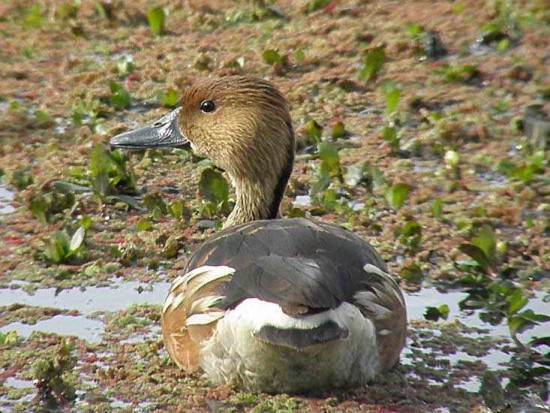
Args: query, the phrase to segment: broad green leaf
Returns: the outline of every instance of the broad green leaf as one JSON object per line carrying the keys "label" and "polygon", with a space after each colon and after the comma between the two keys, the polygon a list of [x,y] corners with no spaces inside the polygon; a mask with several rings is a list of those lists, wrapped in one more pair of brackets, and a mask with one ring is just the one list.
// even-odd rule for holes
{"label": "broad green leaf", "polygon": [[494,263],[496,252],[497,239],[493,229],[488,225],[484,225],[478,232],[476,237],[471,241],[471,244],[481,249],[484,253],[490,263]]}
{"label": "broad green leaf", "polygon": [[143,218],[139,220],[136,225],[136,230],[139,231],[148,231],[152,229],[153,229],[153,225],[151,224],[150,220],[146,218]]}
{"label": "broad green leaf", "polygon": [[399,276],[408,284],[420,284],[424,277],[423,271],[421,269],[416,263],[412,264],[402,268],[399,272]]}
{"label": "broad green leaf", "polygon": [[437,321],[441,318],[443,319],[447,319],[449,313],[449,309],[448,305],[445,304],[439,307],[433,307],[429,306],[427,307],[425,312],[424,313],[424,318],[428,320]]}
{"label": "broad green leaf", "polygon": [[345,137],[346,133],[345,126],[343,122],[339,121],[335,123],[334,123],[331,128],[331,134],[332,138],[336,140]]}
{"label": "broad green leaf", "polygon": [[517,313],[520,310],[528,303],[528,299],[523,296],[522,288],[516,288],[514,292],[507,298],[508,305],[507,312],[508,315],[512,315]]}
{"label": "broad green leaf", "polygon": [[307,138],[307,144],[312,145],[318,144],[321,140],[322,133],[324,128],[315,121],[316,120],[311,119],[305,124],[304,128]]}
{"label": "broad green leaf", "polygon": [[389,115],[393,114],[397,109],[400,101],[402,89],[393,81],[386,81],[381,84],[381,90],[386,103],[386,113]]}
{"label": "broad green leaf", "polygon": [[486,272],[490,266],[490,262],[485,253],[482,249],[474,245],[466,243],[463,243],[457,248],[462,252],[467,255],[471,258]]}
{"label": "broad green leaf", "polygon": [[376,75],[383,67],[386,61],[386,56],[385,52],[384,47],[380,46],[373,49],[367,52],[363,58],[362,65],[359,75],[360,80],[371,81]]}
{"label": "broad green leaf", "polygon": [[396,210],[401,208],[407,198],[410,191],[410,186],[404,183],[398,183],[388,188],[385,193],[385,197],[388,203],[392,209]]}
{"label": "broad green leaf", "polygon": [[340,161],[338,150],[336,146],[328,142],[322,142],[318,144],[317,149],[320,160],[321,160],[319,168],[320,174],[332,177],[338,176],[341,174]]}
{"label": "broad green leaf", "polygon": [[272,49],[268,49],[263,52],[262,55],[263,60],[268,64],[272,65],[275,64],[281,64],[283,63],[283,59],[282,57],[277,50]]}
{"label": "broad green leaf", "polygon": [[434,218],[441,218],[443,210],[443,203],[441,199],[436,199],[432,202],[431,207],[431,212]]}
{"label": "broad green leaf", "polygon": [[111,82],[110,85],[111,96],[110,100],[112,105],[118,108],[125,108],[129,107],[131,99],[129,92],[125,90],[123,86],[115,82]]}
{"label": "broad green leaf", "polygon": [[199,194],[205,199],[213,202],[219,204],[220,202],[225,203],[228,201],[229,191],[229,187],[227,181],[219,171],[212,168],[206,168],[202,171],[199,186]]}
{"label": "broad green leaf", "polygon": [[169,88],[161,95],[160,102],[162,105],[167,107],[174,108],[178,105],[178,95],[176,90],[172,88]]}
{"label": "broad green leaf", "polygon": [[306,10],[308,12],[313,12],[321,9],[329,5],[333,0],[310,0],[307,5]]}
{"label": "broad green leaf", "polygon": [[164,33],[165,27],[166,14],[163,8],[159,7],[152,7],[147,10],[146,15],[149,27],[152,34],[159,36]]}

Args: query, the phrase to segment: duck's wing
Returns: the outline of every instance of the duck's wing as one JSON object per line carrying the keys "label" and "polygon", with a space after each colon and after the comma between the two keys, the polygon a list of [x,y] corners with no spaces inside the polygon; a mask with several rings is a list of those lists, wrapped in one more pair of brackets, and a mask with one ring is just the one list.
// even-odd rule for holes
{"label": "duck's wing", "polygon": [[[387,273],[383,261],[370,245],[357,236],[337,226],[303,219],[284,219],[252,222],[226,229],[203,244],[188,261],[187,274],[174,282],[167,300],[163,317],[163,329],[167,343],[172,342],[182,356],[178,356],[180,366],[190,370],[196,367],[197,343],[209,337],[224,312],[234,308],[247,298],[254,298],[278,304],[288,315],[302,315],[334,309],[344,302],[354,303],[374,324],[379,338],[379,347],[396,345],[397,358],[404,341],[406,318],[404,301],[397,284]],[[393,356],[381,362],[393,365],[398,359]],[[167,340],[167,330],[172,337]]]}

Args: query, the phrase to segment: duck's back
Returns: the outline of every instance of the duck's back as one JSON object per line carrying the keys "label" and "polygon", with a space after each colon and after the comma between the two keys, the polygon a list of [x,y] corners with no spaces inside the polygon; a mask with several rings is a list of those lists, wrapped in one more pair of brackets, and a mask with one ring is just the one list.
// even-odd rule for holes
{"label": "duck's back", "polygon": [[292,351],[305,353],[326,343],[349,340],[350,328],[340,313],[354,311],[373,331],[375,348],[365,348],[366,352],[376,352],[370,363],[377,364],[374,370],[383,371],[393,366],[397,361],[405,340],[406,318],[404,301],[396,282],[387,274],[384,263],[372,247],[359,237],[344,229],[333,225],[302,219],[256,221],[235,226],[222,231],[204,243],[190,258],[184,275],[175,280],[166,303],[163,318],[163,331],[169,352],[181,367],[191,370],[204,361],[201,352],[213,335],[224,333],[216,330],[220,321],[238,317],[243,324],[249,323],[255,339]]}

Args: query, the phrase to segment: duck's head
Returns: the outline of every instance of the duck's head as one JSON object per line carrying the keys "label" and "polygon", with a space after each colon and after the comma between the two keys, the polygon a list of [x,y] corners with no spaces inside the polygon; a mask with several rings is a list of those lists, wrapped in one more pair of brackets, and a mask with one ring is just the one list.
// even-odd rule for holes
{"label": "duck's head", "polygon": [[115,136],[110,143],[112,147],[135,149],[166,147],[187,147],[198,155],[207,158],[229,174],[237,192],[237,204],[226,225],[258,219],[266,219],[275,217],[292,168],[294,152],[294,136],[287,102],[279,91],[270,83],[261,79],[244,76],[231,76],[218,79],[199,82],[183,92],[178,108],[149,126]]}

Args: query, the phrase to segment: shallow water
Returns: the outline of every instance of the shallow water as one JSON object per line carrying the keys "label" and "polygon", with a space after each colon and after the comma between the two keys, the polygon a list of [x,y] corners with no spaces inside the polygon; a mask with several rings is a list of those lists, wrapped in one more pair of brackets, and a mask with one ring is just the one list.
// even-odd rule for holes
{"label": "shallow water", "polygon": [[[96,312],[113,312],[125,309],[133,304],[147,304],[162,305],[170,284],[163,282],[148,284],[136,282],[119,282],[109,287],[88,287],[84,289],[78,288],[57,291],[53,288],[41,289],[28,293],[20,288],[10,289],[0,289],[0,301],[1,305],[21,304],[78,311],[78,316],[58,315],[46,320],[42,320],[33,325],[14,322],[6,325],[0,329],[3,333],[14,330],[20,335],[26,337],[33,331],[51,332],[63,335],[71,335],[93,342],[100,342],[104,329],[103,321],[88,316]],[[439,306],[446,303],[449,307],[448,321],[457,320],[469,327],[486,329],[488,335],[496,337],[509,337],[508,327],[504,324],[492,326],[480,320],[477,311],[461,311],[458,304],[467,297],[466,293],[458,291],[443,292],[432,287],[423,289],[419,292],[405,294],[409,320],[422,319],[427,306]],[[480,359],[491,369],[498,369],[501,363],[506,362],[510,356],[496,349]],[[549,304],[543,301],[543,294],[539,293],[530,300],[527,307],[538,313],[547,313]],[[546,333],[546,326],[538,326],[518,336],[521,341],[526,342],[532,338]],[[461,360],[479,360],[475,358],[459,352],[448,356],[452,363]],[[132,337],[129,341],[135,341],[139,337]],[[404,354],[405,358],[411,351],[407,350]],[[151,332],[156,335],[159,329]]]}
{"label": "shallow water", "polygon": [[12,201],[14,197],[14,193],[13,192],[9,190],[0,183],[0,215],[3,214],[7,214],[12,212],[16,209],[11,205],[11,201]]}

